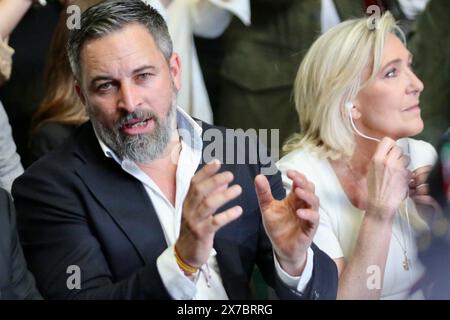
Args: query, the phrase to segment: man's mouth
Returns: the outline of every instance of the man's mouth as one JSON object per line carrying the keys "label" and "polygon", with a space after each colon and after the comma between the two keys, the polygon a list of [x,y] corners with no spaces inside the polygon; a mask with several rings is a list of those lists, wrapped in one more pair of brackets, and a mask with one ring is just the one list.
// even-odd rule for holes
{"label": "man's mouth", "polygon": [[133,119],[129,121],[121,126],[121,129],[130,129],[135,128],[142,127],[146,126],[149,121],[152,120],[152,117],[148,118],[144,118],[146,119],[141,118]]}
{"label": "man's mouth", "polygon": [[147,133],[153,128],[155,119],[151,117],[146,118],[143,117],[139,118],[135,118],[128,121],[120,126],[120,130],[123,134],[130,135],[144,134]]}

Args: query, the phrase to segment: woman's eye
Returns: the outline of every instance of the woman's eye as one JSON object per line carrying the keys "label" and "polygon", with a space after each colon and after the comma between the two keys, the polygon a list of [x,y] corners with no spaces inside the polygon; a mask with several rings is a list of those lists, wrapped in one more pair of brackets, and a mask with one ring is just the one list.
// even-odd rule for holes
{"label": "woman's eye", "polygon": [[385,77],[390,78],[392,78],[396,76],[397,72],[396,68],[394,68],[390,70],[386,73]]}

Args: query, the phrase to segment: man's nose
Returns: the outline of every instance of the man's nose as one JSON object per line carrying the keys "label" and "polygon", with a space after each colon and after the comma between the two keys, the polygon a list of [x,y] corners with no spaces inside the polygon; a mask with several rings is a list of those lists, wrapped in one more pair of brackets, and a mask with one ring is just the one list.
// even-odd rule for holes
{"label": "man's nose", "polygon": [[136,89],[134,88],[132,84],[126,83],[122,83],[120,86],[120,91],[119,89],[120,94],[118,103],[118,107],[129,112],[133,112],[139,104],[140,103],[138,93]]}

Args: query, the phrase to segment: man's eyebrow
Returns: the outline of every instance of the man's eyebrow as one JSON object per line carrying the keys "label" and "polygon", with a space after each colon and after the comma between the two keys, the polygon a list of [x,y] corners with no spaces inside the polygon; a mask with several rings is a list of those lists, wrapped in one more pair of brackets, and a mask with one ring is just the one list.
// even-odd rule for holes
{"label": "man's eyebrow", "polygon": [[[133,70],[132,73],[133,74],[139,73],[146,70],[154,70],[158,69],[154,66],[150,65],[144,65]],[[104,81],[113,80],[113,78],[109,76],[104,75],[100,75],[93,78],[90,83],[93,85],[97,82],[100,81]]]}
{"label": "man's eyebrow", "polygon": [[97,76],[92,79],[90,83],[91,83],[91,85],[95,84],[95,82],[108,80],[112,80],[114,78],[107,76],[100,75],[102,76]]}
{"label": "man's eyebrow", "polygon": [[154,70],[158,69],[154,66],[150,65],[145,65],[143,66],[142,66],[138,68],[133,70],[132,73],[133,74],[134,74],[150,69],[150,70]]}

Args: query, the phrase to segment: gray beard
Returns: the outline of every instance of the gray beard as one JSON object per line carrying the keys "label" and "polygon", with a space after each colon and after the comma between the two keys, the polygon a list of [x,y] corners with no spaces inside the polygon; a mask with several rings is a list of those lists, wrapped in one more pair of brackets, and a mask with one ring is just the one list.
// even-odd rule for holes
{"label": "gray beard", "polygon": [[[127,159],[136,163],[145,164],[149,163],[159,158],[166,148],[169,142],[176,125],[176,98],[172,100],[171,106],[164,120],[159,118],[153,111],[138,109],[119,118],[114,125],[114,129],[109,129],[102,124],[90,113],[91,121],[96,132],[104,143],[110,148],[122,159]],[[134,135],[126,135],[121,133],[120,129],[124,123],[126,123],[133,119],[140,118],[149,118],[152,117],[154,122],[154,128],[152,132],[144,134]]]}

